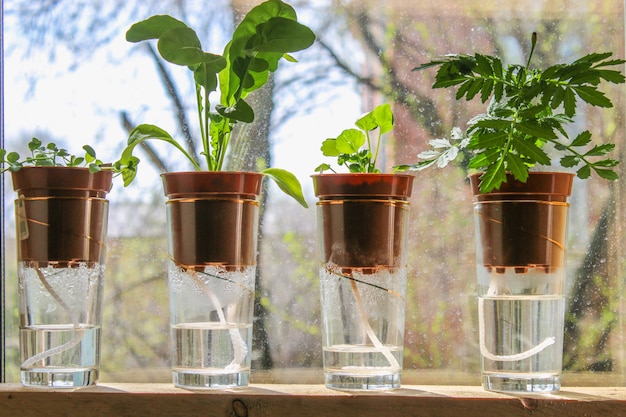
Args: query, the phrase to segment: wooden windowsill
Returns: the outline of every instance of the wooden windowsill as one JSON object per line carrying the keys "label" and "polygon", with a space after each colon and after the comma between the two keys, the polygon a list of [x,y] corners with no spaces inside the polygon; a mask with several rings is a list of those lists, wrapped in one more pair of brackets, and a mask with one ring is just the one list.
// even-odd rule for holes
{"label": "wooden windowsill", "polygon": [[474,386],[449,386],[407,385],[395,391],[383,392],[341,392],[328,389],[321,385],[254,384],[247,388],[232,390],[190,391],[176,388],[170,384],[103,383],[97,386],[73,390],[25,388],[17,383],[0,384],[0,416],[99,416],[207,416],[230,416],[243,417],[266,416],[342,416],[376,417],[415,416],[425,417],[522,416],[562,416],[573,417],[594,416],[611,417],[626,416],[626,387],[565,388],[557,394],[522,398],[490,392]]}

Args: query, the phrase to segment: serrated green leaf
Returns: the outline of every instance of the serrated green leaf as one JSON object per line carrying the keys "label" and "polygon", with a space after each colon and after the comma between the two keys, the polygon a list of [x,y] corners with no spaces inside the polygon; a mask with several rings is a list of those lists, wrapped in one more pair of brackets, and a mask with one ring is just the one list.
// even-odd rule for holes
{"label": "serrated green leaf", "polygon": [[574,155],[568,155],[561,158],[560,161],[561,166],[568,168],[574,167],[580,163],[580,158]]}
{"label": "serrated green leaf", "polygon": [[481,193],[486,193],[494,190],[499,188],[502,183],[506,182],[506,172],[504,168],[503,164],[495,164],[490,166],[489,166],[480,179],[479,189]]}
{"label": "serrated green leaf", "polygon": [[476,128],[486,129],[505,130],[511,127],[511,120],[493,119],[483,119],[475,123]]}
{"label": "serrated green leaf", "polygon": [[538,163],[544,165],[550,165],[550,158],[543,149],[542,149],[533,142],[526,140],[513,139],[512,145],[517,151],[520,155],[528,158],[534,163]]}
{"label": "serrated green leaf", "polygon": [[523,162],[521,158],[514,154],[508,153],[505,158],[506,167],[514,176],[518,180],[522,182],[526,182],[529,174],[528,173],[529,170],[527,165]]}
{"label": "serrated green leaf", "polygon": [[582,179],[586,179],[590,177],[591,173],[591,169],[589,165],[584,165],[584,166],[580,168],[577,172],[577,176]]}
{"label": "serrated green leaf", "polygon": [[508,132],[504,130],[496,130],[496,131],[484,133],[478,133],[472,136],[473,141],[472,139],[466,148],[470,149],[481,149],[494,147],[499,146],[504,146],[505,143],[508,136]]}
{"label": "serrated green leaf", "polygon": [[587,145],[591,140],[591,133],[587,130],[583,132],[582,132],[574,139],[570,145],[570,146],[574,147],[578,147]]}
{"label": "serrated green leaf", "polygon": [[548,126],[542,126],[536,123],[530,121],[526,121],[515,125],[516,129],[523,133],[534,137],[546,139],[556,139],[557,136],[552,128]]}
{"label": "serrated green leaf", "polygon": [[612,159],[605,159],[593,163],[594,166],[605,167],[613,167],[618,165],[619,163],[619,161]]}
{"label": "serrated green leaf", "polygon": [[609,180],[616,180],[620,177],[618,175],[614,170],[595,168],[594,166],[594,170],[601,178]]}
{"label": "serrated green leaf", "polygon": [[615,144],[608,143],[606,144],[602,144],[594,146],[591,150],[587,151],[585,154],[586,157],[595,156],[600,156],[605,155],[610,152],[615,148]]}
{"label": "serrated green leaf", "polygon": [[474,80],[469,79],[464,82],[459,88],[455,96],[456,100],[460,100],[463,96],[464,97],[467,92],[472,85],[473,81]]}
{"label": "serrated green leaf", "polygon": [[598,70],[598,73],[599,77],[607,81],[615,84],[619,84],[624,83],[625,79],[624,75],[621,72],[613,70]]}
{"label": "serrated green leaf", "polygon": [[572,90],[568,88],[563,90],[563,108],[567,116],[572,117],[576,114],[576,96]]}
{"label": "serrated green leaf", "polygon": [[487,79],[483,84],[482,88],[481,89],[481,102],[485,103],[489,98],[490,97],[493,90],[494,83],[493,79]]}
{"label": "serrated green leaf", "polygon": [[475,54],[476,65],[475,72],[485,77],[492,76],[493,74],[493,69],[490,63],[488,58],[483,55],[479,54]]}
{"label": "serrated green leaf", "polygon": [[469,88],[466,93],[466,100],[468,101],[474,98],[481,90],[484,83],[484,81],[481,77],[477,79],[473,80]]}
{"label": "serrated green leaf", "polygon": [[608,108],[612,107],[612,103],[605,95],[605,94],[599,91],[595,87],[587,86],[573,86],[572,88],[580,98],[589,104],[599,107]]}

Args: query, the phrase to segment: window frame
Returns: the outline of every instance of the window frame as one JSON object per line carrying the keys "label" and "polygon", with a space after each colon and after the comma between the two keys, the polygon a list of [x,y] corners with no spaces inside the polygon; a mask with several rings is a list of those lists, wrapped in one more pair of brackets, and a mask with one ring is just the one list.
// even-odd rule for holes
{"label": "window frame", "polygon": [[[0,416],[13,416],[17,410],[22,416],[39,415],[42,401],[49,411],[64,410],[63,415],[72,416],[84,415],[85,409],[90,409],[93,416],[108,415],[136,415],[138,410],[149,410],[153,416],[206,412],[207,406],[218,414],[247,416],[251,409],[253,414],[282,415],[340,415],[353,414],[365,417],[383,414],[390,417],[412,415],[419,409],[419,416],[483,416],[486,408],[506,416],[549,415],[585,416],[592,415],[618,416],[626,410],[626,387],[564,387],[560,392],[546,396],[523,398],[486,391],[479,386],[431,385],[403,385],[400,390],[381,393],[358,392],[349,393],[330,390],[322,384],[288,384],[254,383],[242,390],[214,391],[203,391],[206,395],[198,396],[193,392],[177,388],[170,384],[100,383],[96,386],[70,391],[28,389],[16,383],[5,383],[5,233],[0,234]],[[0,0],[0,147],[4,147],[4,1]],[[0,220],[4,225],[4,181],[0,181]],[[620,380],[619,376],[609,381]],[[620,378],[624,385],[624,374]]]}

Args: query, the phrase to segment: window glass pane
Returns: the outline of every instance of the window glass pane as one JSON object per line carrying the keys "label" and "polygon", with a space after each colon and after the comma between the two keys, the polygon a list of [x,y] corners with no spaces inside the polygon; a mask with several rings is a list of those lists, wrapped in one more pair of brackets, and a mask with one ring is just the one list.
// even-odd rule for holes
{"label": "window glass pane", "polygon": [[[283,63],[271,85],[254,98],[259,123],[255,128],[238,132],[228,163],[230,169],[254,169],[266,163],[293,171],[302,182],[311,207],[314,201],[310,176],[321,162],[335,162],[322,157],[319,148],[323,140],[351,127],[358,115],[385,101],[393,104],[397,127],[387,137],[379,159],[381,168],[390,172],[393,165],[413,163],[430,139],[443,137],[485,109],[479,99],[455,101],[452,91],[431,89],[435,70],[415,72],[410,69],[446,53],[499,54],[505,63],[524,64],[529,54],[531,33],[537,31],[539,40],[532,64],[541,67],[573,60],[588,53],[611,51],[620,59],[624,54],[624,2],[616,0],[503,1],[293,0],[301,20],[314,29],[320,41],[309,50],[295,54],[299,63]],[[197,136],[194,90],[186,69],[166,64],[164,68],[182,102],[178,109],[146,44],[130,44],[123,39],[126,29],[134,22],[153,14],[172,14],[197,29],[205,49],[220,53],[235,21],[252,6],[248,1],[214,0],[210,2],[184,1],[103,1],[51,2],[36,0],[5,0],[5,146],[24,153],[31,136],[50,140],[77,152],[84,143],[94,146],[101,160],[114,161],[124,147],[129,128],[141,123],[156,124],[180,138],[186,133],[177,110],[182,109],[192,137]],[[412,204],[403,383],[479,384],[480,359],[478,350],[474,234],[470,191],[462,167],[451,167],[443,171],[429,170],[417,173]],[[142,150],[138,181],[127,189],[118,180],[111,194],[102,355],[102,380],[169,382],[169,310],[166,275],[168,261],[163,193],[159,176],[161,165],[170,170],[190,170],[188,163],[169,148],[154,143],[154,157]],[[623,252],[624,186],[625,174],[612,183],[595,177],[575,183],[570,220],[564,384],[621,384],[625,378]],[[269,186],[262,221],[252,382],[321,382],[321,333],[315,208],[303,209],[273,186]],[[13,198],[9,175],[5,175],[5,217],[2,230],[6,238],[7,381],[19,381],[17,292]],[[602,110],[582,106],[574,125],[575,131],[590,129],[596,141],[610,140],[618,145],[612,156],[621,160],[624,150],[624,86],[602,86],[616,107]]]}

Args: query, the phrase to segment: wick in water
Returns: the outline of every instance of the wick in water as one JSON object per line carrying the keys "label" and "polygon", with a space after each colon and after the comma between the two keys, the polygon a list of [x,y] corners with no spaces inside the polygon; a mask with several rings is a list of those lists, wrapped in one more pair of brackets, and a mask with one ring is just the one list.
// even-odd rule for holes
{"label": "wick in water", "polygon": [[[239,331],[237,328],[229,328],[229,332],[233,346],[234,356],[232,362],[224,368],[227,370],[232,371],[236,371],[240,370],[241,364],[244,360],[248,352],[248,348]],[[205,295],[211,300],[217,312],[219,320],[222,325],[227,326],[226,320],[220,301],[216,295],[203,280],[198,277],[196,272],[190,270],[189,273],[200,287]],[[213,276],[210,273],[206,275]]]}
{"label": "wick in water", "polygon": [[[59,305],[65,310],[70,317],[72,322],[74,331],[71,339],[66,343],[39,353],[28,358],[21,364],[21,369],[26,370],[31,369],[36,363],[50,357],[64,352],[72,348],[81,342],[85,335],[86,329],[80,326],[79,320],[75,315],[72,310],[62,298],[57,294],[41,271],[39,267],[35,267],[34,269],[42,284]],[[89,299],[91,298],[92,292],[90,288],[89,293]],[[91,305],[91,303],[88,299],[87,305]]]}
{"label": "wick in water", "polygon": [[496,355],[489,352],[485,342],[485,326],[486,324],[484,320],[484,299],[479,296],[478,305],[479,331],[479,342],[481,354],[486,358],[493,361],[499,361],[510,362],[517,361],[529,358],[539,353],[548,347],[556,343],[556,337],[548,337],[539,344],[530,349],[518,354],[510,355]]}
{"label": "wick in water", "polygon": [[389,363],[392,372],[396,372],[400,371],[400,366],[398,361],[391,353],[389,349],[381,343],[372,328],[369,322],[367,312],[366,312],[360,295],[357,286],[355,279],[350,279],[351,285],[358,308],[361,321],[370,340],[376,348],[380,350]]}

